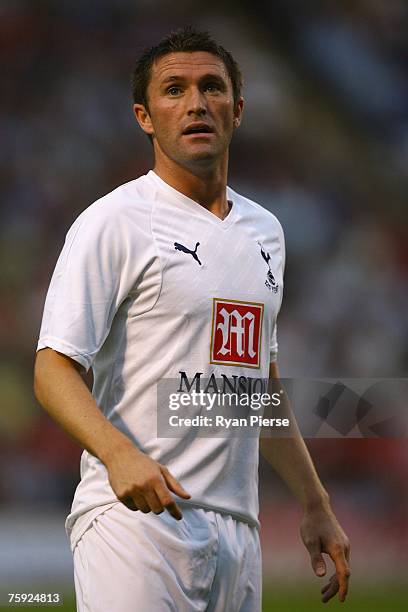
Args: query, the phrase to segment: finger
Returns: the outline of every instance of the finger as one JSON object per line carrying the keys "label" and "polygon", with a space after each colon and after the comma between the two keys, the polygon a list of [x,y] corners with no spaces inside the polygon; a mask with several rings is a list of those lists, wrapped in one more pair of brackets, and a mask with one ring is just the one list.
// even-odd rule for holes
{"label": "finger", "polygon": [[164,482],[158,482],[155,487],[155,492],[160,502],[165,509],[177,520],[182,520],[182,513],[179,507],[170,493]]}
{"label": "finger", "polygon": [[139,509],[136,505],[132,498],[128,497],[119,500],[129,509],[133,511],[138,511]]}
{"label": "finger", "polygon": [[144,513],[148,513],[151,511],[150,508],[143,497],[141,495],[134,493],[133,495],[132,493],[132,498],[136,506],[140,511]]}
{"label": "finger", "polygon": [[156,514],[161,514],[164,510],[164,508],[157,495],[155,491],[153,490],[152,490],[147,493],[145,493],[145,499],[151,510],[152,511]]}
{"label": "finger", "polygon": [[333,580],[335,581],[331,582],[329,587],[326,591],[322,596],[321,601],[326,604],[329,600],[335,596],[339,589],[339,586],[337,580]]}
{"label": "finger", "polygon": [[313,569],[315,573],[318,577],[323,577],[326,573],[326,565],[322,555],[320,546],[319,542],[314,541],[306,544],[308,550],[310,555],[311,563]]}
{"label": "finger", "polygon": [[315,573],[318,577],[323,577],[326,573],[326,565],[324,561],[323,557],[321,553],[315,553],[311,555],[311,561],[313,569]]}
{"label": "finger", "polygon": [[166,510],[170,513],[171,516],[177,520],[181,520],[183,517],[182,513],[179,507],[175,501],[173,500],[174,501],[170,503],[165,506]]}
{"label": "finger", "polygon": [[146,513],[150,512],[150,509],[142,497],[134,493],[132,497],[128,497],[121,499],[122,503],[132,511],[136,511],[140,510],[141,512]]}
{"label": "finger", "polygon": [[147,514],[151,511],[149,505],[141,495],[133,494],[133,500],[138,508],[139,508],[140,512],[143,512],[143,514]]}
{"label": "finger", "polygon": [[344,553],[344,550],[340,548],[330,555],[335,563],[337,580],[339,585],[339,600],[344,603],[348,590],[348,583],[350,574],[351,574],[349,566]]}
{"label": "finger", "polygon": [[167,485],[170,490],[180,497],[187,499],[189,499],[191,496],[174,477],[165,466],[161,466],[161,471]]}
{"label": "finger", "polygon": [[336,579],[336,574],[334,574],[330,579],[328,583],[322,587],[321,592],[321,594],[323,594],[331,587],[332,583],[333,580]]}

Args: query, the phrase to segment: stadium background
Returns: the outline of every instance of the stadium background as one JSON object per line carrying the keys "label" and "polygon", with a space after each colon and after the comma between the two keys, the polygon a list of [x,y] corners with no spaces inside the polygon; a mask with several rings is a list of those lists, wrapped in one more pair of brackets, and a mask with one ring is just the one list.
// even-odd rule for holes
{"label": "stadium background", "polygon": [[[67,609],[72,609],[71,558],[62,525],[78,478],[79,449],[51,422],[32,397],[32,369],[43,304],[50,276],[68,227],[84,208],[114,187],[149,170],[152,160],[150,145],[132,120],[129,75],[139,51],[172,29],[188,22],[211,31],[236,57],[245,72],[245,119],[232,147],[230,185],[274,211],[284,226],[288,252],[284,303],[279,321],[280,363],[284,377],[404,377],[407,371],[407,280],[408,86],[407,61],[408,5],[402,0],[227,2],[132,0],[2,0],[0,4],[0,33],[2,92],[0,100],[1,165],[0,364],[0,583],[5,590],[62,590],[67,596]],[[353,578],[348,610],[390,611],[407,609],[408,530],[407,455],[406,439],[337,439],[311,440],[309,446],[338,516],[352,540]],[[319,609],[319,581],[313,575],[298,535],[299,508],[271,470],[261,463],[261,509],[264,562],[265,610],[300,612]]]}

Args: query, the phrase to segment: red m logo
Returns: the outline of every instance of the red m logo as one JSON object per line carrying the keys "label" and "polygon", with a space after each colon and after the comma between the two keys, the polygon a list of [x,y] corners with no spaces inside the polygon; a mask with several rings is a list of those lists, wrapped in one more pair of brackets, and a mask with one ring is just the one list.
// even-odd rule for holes
{"label": "red m logo", "polygon": [[242,365],[250,367],[259,368],[260,364],[260,347],[263,313],[263,304],[250,302],[230,301],[214,298],[213,303],[213,312],[210,362],[228,365]]}

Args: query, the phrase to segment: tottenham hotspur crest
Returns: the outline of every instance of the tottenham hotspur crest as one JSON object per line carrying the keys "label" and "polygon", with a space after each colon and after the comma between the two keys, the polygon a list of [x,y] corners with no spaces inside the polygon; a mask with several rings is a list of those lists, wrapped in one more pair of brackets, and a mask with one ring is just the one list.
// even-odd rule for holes
{"label": "tottenham hotspur crest", "polygon": [[264,250],[262,245],[258,240],[258,244],[261,249],[261,255],[268,267],[267,278],[265,281],[265,285],[268,289],[274,293],[277,293],[278,289],[278,285],[271,270],[270,264],[269,262],[271,257],[269,253]]}

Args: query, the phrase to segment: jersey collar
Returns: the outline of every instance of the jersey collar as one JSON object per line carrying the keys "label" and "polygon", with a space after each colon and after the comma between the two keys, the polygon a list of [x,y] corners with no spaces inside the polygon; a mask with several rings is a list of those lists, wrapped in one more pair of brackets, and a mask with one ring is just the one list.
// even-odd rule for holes
{"label": "jersey collar", "polygon": [[237,219],[238,203],[236,198],[234,198],[234,193],[227,185],[227,199],[232,205],[228,214],[224,219],[221,219],[194,200],[185,195],[172,187],[162,179],[151,169],[146,176],[150,179],[163,191],[171,198],[174,203],[182,206],[195,215],[201,216],[220,228],[225,229],[229,227]]}

